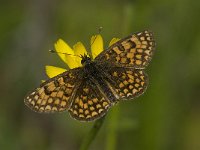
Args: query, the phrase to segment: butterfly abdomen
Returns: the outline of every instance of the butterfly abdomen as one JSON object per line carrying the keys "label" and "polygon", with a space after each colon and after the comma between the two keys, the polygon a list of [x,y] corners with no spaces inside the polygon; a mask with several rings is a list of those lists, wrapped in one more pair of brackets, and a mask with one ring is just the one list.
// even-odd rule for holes
{"label": "butterfly abdomen", "polygon": [[85,76],[84,74],[85,78],[86,78],[95,84],[106,98],[110,101],[113,102],[117,100],[115,96],[106,81],[107,79],[105,77],[104,73],[104,69],[100,68],[102,69],[98,68],[98,67],[95,62],[91,62],[90,64],[86,64],[84,68]]}

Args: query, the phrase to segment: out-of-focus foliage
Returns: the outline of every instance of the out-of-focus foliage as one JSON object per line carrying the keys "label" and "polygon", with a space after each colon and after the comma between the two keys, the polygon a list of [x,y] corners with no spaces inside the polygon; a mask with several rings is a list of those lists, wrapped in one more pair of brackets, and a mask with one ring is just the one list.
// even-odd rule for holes
{"label": "out-of-focus foliage", "polygon": [[119,149],[128,150],[132,149],[139,150],[200,150],[200,29],[200,1],[194,0],[157,0],[143,1],[98,0],[94,1],[84,0],[85,1],[63,0],[20,0],[18,1],[1,1],[0,10],[0,58],[1,70],[0,77],[1,81],[0,92],[0,149],[7,150],[19,150],[23,149],[32,150],[64,150],[68,149],[73,150],[78,149],[82,140],[91,127],[93,123],[81,123],[70,118],[68,113],[52,114],[38,114],[28,109],[23,103],[23,98],[27,92],[40,84],[41,80],[46,78],[44,68],[45,65],[54,65],[66,68],[65,64],[55,55],[48,52],[48,50],[53,48],[54,42],[59,38],[66,40],[71,45],[83,40],[89,49],[89,40],[92,35],[97,33],[99,25],[103,27],[102,35],[107,45],[112,37],[117,37],[122,38],[132,33],[146,29],[150,29],[154,32],[157,44],[155,53],[152,61],[147,69],[148,74],[150,79],[149,86],[145,94],[133,101],[122,102],[109,111],[103,126],[90,149],[100,150],[104,149],[109,150]]}

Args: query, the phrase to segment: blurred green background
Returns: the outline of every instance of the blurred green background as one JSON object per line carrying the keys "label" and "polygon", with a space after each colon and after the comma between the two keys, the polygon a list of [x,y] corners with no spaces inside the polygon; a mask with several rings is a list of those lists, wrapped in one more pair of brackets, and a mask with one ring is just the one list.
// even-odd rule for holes
{"label": "blurred green background", "polygon": [[89,149],[94,150],[190,150],[200,150],[200,18],[200,1],[190,0],[152,0],[148,1],[140,0],[109,0],[84,1],[66,0],[30,0],[6,1],[0,0],[0,58],[1,70],[0,77],[1,81],[0,92],[0,149],[5,150],[74,150],[78,149],[84,137],[92,127],[93,123],[81,123],[69,117],[68,113],[49,114],[39,114],[32,111],[25,106],[23,100],[26,93],[38,86],[42,79],[46,79],[44,68],[45,65],[53,65],[66,68],[65,64],[59,59],[57,55],[49,53],[48,50],[53,48],[55,41],[60,37],[72,45],[81,40],[89,48],[89,41],[90,37],[98,32],[98,27],[103,26],[102,35],[106,46],[112,37],[117,37],[122,38],[132,33],[146,29],[150,29],[154,32],[157,45],[155,54],[147,70],[150,79],[150,83],[145,94],[133,101],[122,102],[110,110],[102,127],[96,138]]}

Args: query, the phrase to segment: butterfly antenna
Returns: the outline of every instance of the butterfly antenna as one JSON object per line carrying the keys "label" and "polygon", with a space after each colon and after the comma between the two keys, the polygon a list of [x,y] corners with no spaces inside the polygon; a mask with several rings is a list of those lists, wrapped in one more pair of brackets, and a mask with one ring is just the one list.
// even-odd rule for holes
{"label": "butterfly antenna", "polygon": [[[98,30],[98,34],[100,34],[103,28],[104,27],[99,27]],[[97,35],[95,35],[94,39],[91,44],[91,47],[93,45],[97,37]]]}
{"label": "butterfly antenna", "polygon": [[62,54],[75,56],[81,58],[83,58],[81,56],[77,55],[69,54],[61,52],[58,52],[54,50],[49,50],[49,52],[54,53]]}

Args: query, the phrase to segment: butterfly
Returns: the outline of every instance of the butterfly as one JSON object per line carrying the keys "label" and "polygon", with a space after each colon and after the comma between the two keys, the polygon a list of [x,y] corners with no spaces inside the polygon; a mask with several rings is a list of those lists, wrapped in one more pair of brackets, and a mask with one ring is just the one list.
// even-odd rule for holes
{"label": "butterfly", "polygon": [[82,121],[92,121],[100,118],[106,114],[110,107],[121,101],[131,100],[143,94],[147,87],[148,83],[148,77],[144,70],[148,65],[152,58],[155,48],[155,43],[152,32],[146,30],[131,35],[118,41],[102,52],[93,60],[86,54],[81,57],[81,61],[82,67],[71,69],[54,77],[49,79],[27,95],[24,100],[25,104],[31,109],[37,112],[44,113],[48,113],[68,111],[73,118]]}

